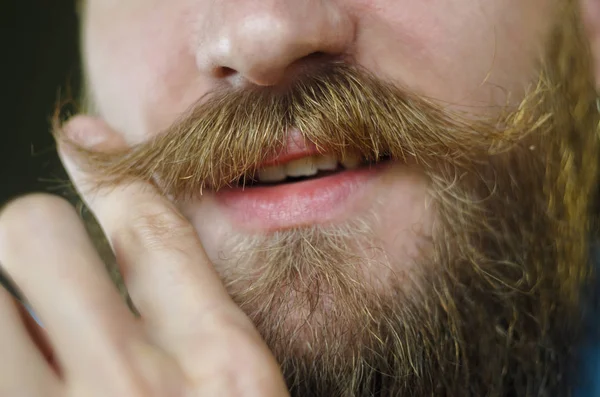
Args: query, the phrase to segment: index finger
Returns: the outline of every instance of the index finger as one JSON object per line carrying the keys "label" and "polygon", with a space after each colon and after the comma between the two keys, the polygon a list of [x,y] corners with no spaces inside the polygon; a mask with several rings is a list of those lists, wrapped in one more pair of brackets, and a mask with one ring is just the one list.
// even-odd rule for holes
{"label": "index finger", "polygon": [[[233,302],[224,287],[217,273],[211,264],[192,225],[180,214],[173,204],[160,194],[154,186],[142,181],[131,181],[121,185],[108,188],[92,189],[95,175],[78,167],[77,158],[59,141],[59,152],[67,170],[85,201],[97,218],[112,246],[125,277],[127,287],[132,299],[144,320],[153,327],[160,328],[163,333],[183,335],[201,327],[205,330],[208,325],[212,327],[222,319],[230,324],[237,323],[245,328],[252,327],[250,321]],[[106,150],[124,144],[120,137],[101,121],[88,117],[79,116],[71,120],[64,128],[67,137],[78,137],[78,144],[87,133],[99,142],[94,146],[98,150]]]}
{"label": "index finger", "polygon": [[[68,171],[88,205],[95,214],[109,239],[122,269],[130,295],[149,331],[159,345],[176,357],[192,382],[206,395],[220,394],[222,387],[236,385],[253,394],[265,396],[279,396],[288,395],[286,386],[277,363],[250,320],[231,299],[207,256],[193,227],[166,198],[147,182],[135,181],[101,190],[89,189],[94,176],[78,167],[76,161],[59,142],[59,150]],[[106,140],[99,146],[108,147],[120,141],[118,136],[101,121],[85,117],[80,117],[70,121],[66,133],[104,135]]]}

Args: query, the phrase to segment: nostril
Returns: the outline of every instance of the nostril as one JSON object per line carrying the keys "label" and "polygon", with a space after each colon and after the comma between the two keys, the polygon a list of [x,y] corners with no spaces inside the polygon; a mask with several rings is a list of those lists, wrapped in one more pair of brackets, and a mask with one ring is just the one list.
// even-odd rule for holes
{"label": "nostril", "polygon": [[289,80],[299,76],[308,74],[325,66],[329,65],[342,59],[340,55],[323,52],[319,51],[320,52],[314,52],[304,56],[286,67],[285,71]]}
{"label": "nostril", "polygon": [[[250,65],[241,65],[241,68],[234,68],[227,66],[220,66],[214,65],[212,69],[212,76],[221,81],[236,87],[248,85],[261,86],[268,86],[283,85],[295,80],[300,76],[308,74],[324,65],[326,65],[338,59],[339,55],[320,51],[316,51],[305,55],[289,63],[269,65],[262,65],[258,63]],[[244,66],[249,66],[245,69],[244,70]]]}
{"label": "nostril", "polygon": [[224,67],[218,67],[214,69],[214,76],[220,79],[227,78],[232,76],[236,74],[238,72],[234,69],[229,67],[222,66]]}

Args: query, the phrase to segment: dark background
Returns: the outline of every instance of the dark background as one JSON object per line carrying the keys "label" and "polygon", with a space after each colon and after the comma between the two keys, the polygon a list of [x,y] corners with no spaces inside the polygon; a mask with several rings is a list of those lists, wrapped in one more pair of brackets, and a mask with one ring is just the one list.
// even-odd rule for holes
{"label": "dark background", "polygon": [[31,191],[42,191],[62,194],[65,190],[65,176],[56,155],[49,122],[60,94],[69,86],[76,91],[79,81],[78,28],[73,0],[0,0],[0,16],[3,44],[0,59],[0,69],[3,83],[0,87],[1,96],[0,163],[0,206],[11,198]]}

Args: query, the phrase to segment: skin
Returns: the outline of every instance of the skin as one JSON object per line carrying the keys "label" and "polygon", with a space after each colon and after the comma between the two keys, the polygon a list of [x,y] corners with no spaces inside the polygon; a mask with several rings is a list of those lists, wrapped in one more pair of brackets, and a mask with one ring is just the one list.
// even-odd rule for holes
{"label": "skin", "polygon": [[[248,2],[180,1],[175,2],[130,0],[126,2],[89,1],[85,21],[83,45],[91,102],[95,112],[130,144],[140,142],[159,133],[199,99],[220,87],[242,87],[248,85],[279,85],[290,79],[299,69],[312,63],[311,54],[322,53],[351,60],[383,79],[392,81],[412,91],[476,114],[495,112],[507,103],[518,103],[537,72],[534,61],[541,51],[553,10],[553,0],[517,1],[472,2],[468,0],[424,2],[409,0],[400,6],[394,1],[252,1]],[[402,215],[402,219],[381,218],[371,225],[391,261],[406,264],[412,262],[421,242],[415,232],[429,236],[434,223],[426,198],[426,179],[397,167],[371,189],[369,196],[334,218],[334,223],[388,211]],[[251,234],[256,231],[237,223],[207,194],[201,203],[187,203],[179,208],[194,226],[211,261],[220,269],[229,266],[220,259],[229,248],[226,244],[240,234]]]}
{"label": "skin", "polygon": [[[12,201],[0,214],[0,261],[29,299],[46,327],[47,343],[53,347],[62,371],[59,375],[49,366],[25,328],[15,304],[3,289],[0,295],[0,395],[81,396],[285,396],[287,392],[277,365],[249,320],[230,299],[213,267],[227,235],[253,232],[241,229],[209,199],[181,209],[141,182],[90,193],[85,182],[94,176],[81,172],[75,156],[59,146],[60,155],[76,186],[114,243],[127,247],[123,255],[128,288],[144,319],[136,320],[122,305],[84,232],[77,213],[62,200],[41,194]],[[518,102],[536,74],[535,61],[541,50],[555,4],[554,0],[449,0],[371,0],[284,0],[224,1],[89,0],[85,14],[83,49],[94,117],[76,117],[65,129],[72,139],[98,150],[111,150],[148,139],[158,133],[201,97],[219,87],[282,84],[315,58],[308,55],[319,53],[350,59],[378,76],[425,96],[476,113],[496,112],[497,107]],[[362,210],[395,209],[389,212],[407,214],[407,219],[383,221],[373,230],[390,230],[404,245],[383,241],[390,257],[410,258],[413,225],[428,229],[432,221],[425,202],[424,181],[395,169],[385,177],[386,185],[373,187],[377,200],[345,215],[349,219]],[[600,7],[596,1],[582,2],[593,50],[600,44]]]}

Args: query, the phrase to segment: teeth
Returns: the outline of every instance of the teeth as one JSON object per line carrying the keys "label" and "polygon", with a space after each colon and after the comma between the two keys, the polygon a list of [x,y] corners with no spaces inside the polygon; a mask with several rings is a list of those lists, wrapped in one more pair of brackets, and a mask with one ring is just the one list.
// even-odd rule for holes
{"label": "teeth", "polygon": [[[308,157],[292,161],[288,163],[280,165],[266,167],[258,171],[258,180],[267,183],[275,183],[284,181],[288,177],[307,177],[316,175],[320,171],[333,171],[338,169],[338,159],[330,155],[320,155],[318,156]],[[342,163],[346,169],[353,169],[358,167],[361,162],[359,157],[355,156],[348,156]]]}
{"label": "teeth", "polygon": [[335,157],[331,156],[318,156],[314,158],[315,160],[316,166],[319,170],[330,171],[336,170],[338,166],[338,161]]}
{"label": "teeth", "polygon": [[263,182],[280,182],[286,179],[287,176],[284,167],[280,166],[269,166],[271,167],[266,167],[258,171],[258,176],[259,180]]}
{"label": "teeth", "polygon": [[347,155],[341,162],[341,163],[344,167],[344,168],[352,170],[352,169],[356,169],[361,164],[361,160],[359,156],[353,155]]}
{"label": "teeth", "polygon": [[291,161],[285,165],[286,174],[291,177],[312,176],[318,174],[318,169],[312,158],[308,157],[300,159]]}

